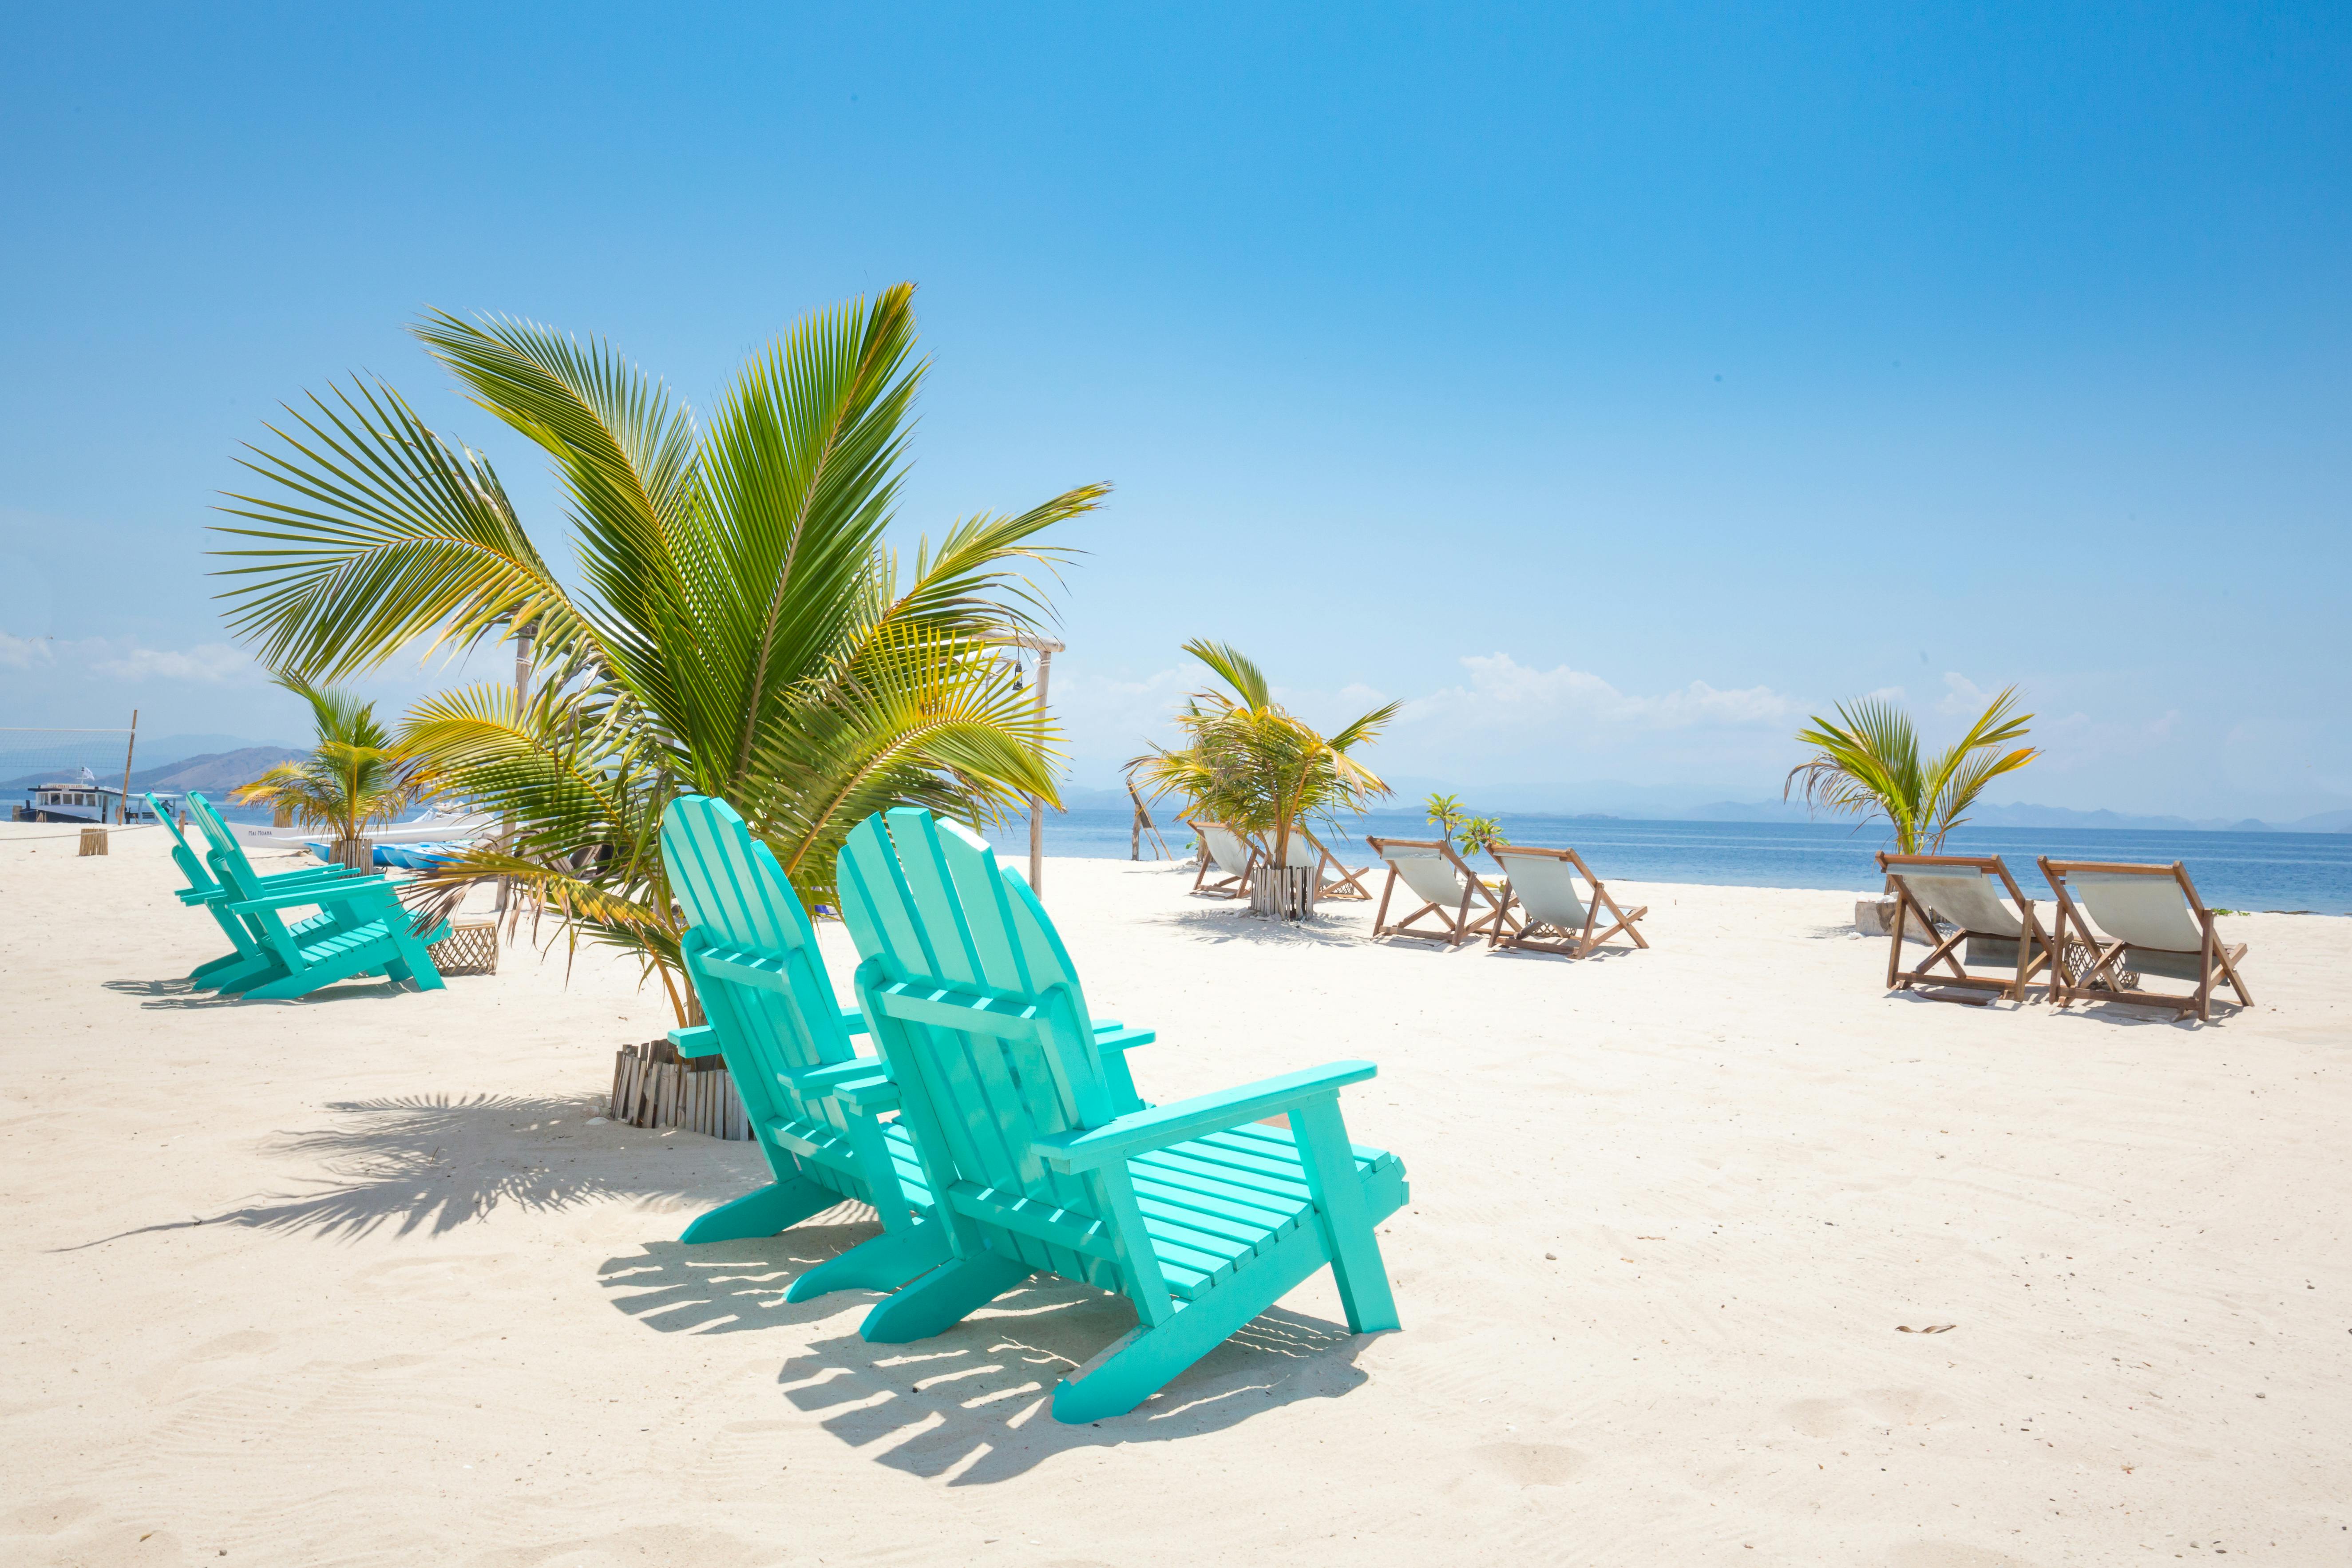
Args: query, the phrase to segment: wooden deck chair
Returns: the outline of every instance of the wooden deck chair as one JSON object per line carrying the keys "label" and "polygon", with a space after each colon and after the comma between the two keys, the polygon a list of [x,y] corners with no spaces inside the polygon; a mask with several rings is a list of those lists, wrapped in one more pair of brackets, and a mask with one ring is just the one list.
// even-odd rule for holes
{"label": "wooden deck chair", "polygon": [[[191,791],[185,798],[192,816],[212,847],[206,864],[226,891],[225,912],[243,919],[260,952],[271,961],[268,971],[218,988],[260,1001],[299,998],[339,980],[376,974],[427,991],[445,988],[426,948],[446,934],[446,925],[430,935],[422,934],[391,882],[373,875],[274,884],[255,872],[242,845],[204,795]],[[289,927],[284,910],[316,907],[320,916]]]}
{"label": "wooden deck chair", "polygon": [[[1488,848],[1507,875],[1500,917],[1490,930],[1489,944],[1586,957],[1622,931],[1641,950],[1649,945],[1635,925],[1647,914],[1646,905],[1625,912],[1572,848],[1548,848],[1495,844]],[[1576,878],[1580,877],[1592,891],[1589,901],[1579,891]],[[1614,922],[1604,929],[1598,924],[1604,908]]]}
{"label": "wooden deck chair", "polygon": [[[1878,868],[1895,885],[1897,909],[1891,929],[1886,985],[1895,992],[1928,984],[1991,991],[2021,1004],[2035,975],[2056,971],[2053,941],[2000,857],[1924,856],[1880,853],[1876,857]],[[1932,950],[1912,970],[1902,967],[1906,929],[1937,933],[1938,918],[1957,928],[1948,936],[1934,937]],[[1970,975],[1965,965],[2000,966],[2011,971],[2007,978]],[[1949,975],[1931,973],[1938,963],[1949,967]]]}
{"label": "wooden deck chair", "polygon": [[[2213,992],[2225,978],[2243,1005],[2253,1005],[2239,968],[2248,947],[2221,943],[2212,912],[2204,907],[2182,863],[2167,866],[2054,861],[2043,856],[2038,863],[2057,898],[2055,941],[2062,954],[2070,940],[2085,943],[2093,959],[2078,974],[2056,964],[2051,994],[2061,1008],[2077,1000],[2102,1000],[2172,1009],[2210,1021]],[[2131,988],[2123,976],[2126,970],[2189,982],[2195,989],[2185,996]]]}
{"label": "wooden deck chair", "polygon": [[[1353,1331],[1391,1330],[1398,1322],[1373,1226],[1406,1199],[1404,1171],[1393,1155],[1349,1144],[1338,1090],[1376,1074],[1370,1062],[1339,1062],[1155,1108],[1144,1107],[1118,1057],[1096,1047],[1077,975],[1042,903],[975,836],[916,808],[899,808],[861,822],[840,852],[838,879],[845,920],[861,955],[856,991],[901,1098],[917,1155],[951,1237],[952,1258],[875,1307],[860,1329],[866,1341],[894,1344],[934,1335],[1039,1270],[1126,1295],[1139,1323],[1063,1380],[1051,1399],[1055,1419],[1080,1423],[1126,1413],[1328,1263]],[[1286,1113],[1286,1128],[1258,1124]]]}
{"label": "wooden deck chair", "polygon": [[[1289,839],[1285,864],[1290,869],[1313,869],[1316,873],[1316,899],[1370,900],[1370,892],[1360,879],[1370,873],[1370,867],[1351,870],[1330,850],[1304,827],[1296,829]],[[1270,864],[1272,859],[1271,847],[1262,837],[1250,839],[1252,851]]]}
{"label": "wooden deck chair", "polygon": [[[1389,868],[1374,922],[1374,937],[1395,934],[1444,941],[1454,945],[1496,928],[1503,911],[1502,903],[1446,840],[1411,840],[1369,837],[1366,842]],[[1423,903],[1410,915],[1391,925],[1386,919],[1395,887],[1401,881]],[[1444,925],[1442,930],[1412,929],[1413,922],[1433,912]],[[1483,908],[1484,912],[1473,919],[1473,908]]]}
{"label": "wooden deck chair", "polygon": [[[860,1010],[838,1003],[803,905],[767,847],[755,840],[732,807],[709,796],[683,796],[666,808],[660,839],[667,877],[688,921],[680,957],[709,1022],[668,1033],[682,1057],[722,1056],[771,1171],[772,1182],[697,1217],[680,1236],[688,1244],[770,1236],[850,1199],[874,1207],[884,1232],[801,1274],[785,1292],[789,1302],[855,1287],[888,1291],[947,1258],[949,1243],[902,1120],[884,1120],[898,1108],[898,1094],[878,1057],[859,1053],[851,1037],[867,1031]],[[1103,1020],[1094,1023],[1097,1046],[1114,1052],[1150,1041],[1151,1034]]]}
{"label": "wooden deck chair", "polygon": [[1186,818],[1202,843],[1202,858],[1192,891],[1235,899],[1247,896],[1249,873],[1255,868],[1259,852],[1249,839],[1223,824],[1205,818]]}
{"label": "wooden deck chair", "polygon": [[[187,885],[175,896],[183,905],[205,909],[233,945],[231,952],[197,966],[186,978],[195,989],[236,992],[243,983],[256,982],[274,972],[275,961],[265,951],[245,918],[226,912],[233,897],[212,873],[206,860],[189,842],[177,818],[151,793],[144,797],[156,818],[165,826],[175,842],[171,855]],[[306,881],[334,881],[360,874],[337,867],[318,867],[259,879],[262,885],[275,892]],[[322,914],[290,928],[298,938],[305,931],[328,922]]]}

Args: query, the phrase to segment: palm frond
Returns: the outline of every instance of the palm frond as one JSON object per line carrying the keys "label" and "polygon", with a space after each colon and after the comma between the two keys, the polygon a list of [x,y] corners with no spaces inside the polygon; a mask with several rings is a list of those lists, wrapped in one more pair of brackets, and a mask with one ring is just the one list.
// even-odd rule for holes
{"label": "palm frond", "polygon": [[250,447],[243,466],[275,487],[265,496],[231,493],[222,511],[260,526],[216,525],[216,532],[252,542],[215,552],[239,563],[215,574],[233,580],[221,595],[231,630],[257,640],[258,658],[274,671],[328,681],[374,667],[406,644],[424,638],[427,651],[460,650],[515,619],[532,621],[550,649],[570,649],[593,635],[523,530],[488,462],[450,448],[389,386],[356,384],[326,401],[313,395],[309,415],[289,407],[289,426],[268,426],[279,447]]}

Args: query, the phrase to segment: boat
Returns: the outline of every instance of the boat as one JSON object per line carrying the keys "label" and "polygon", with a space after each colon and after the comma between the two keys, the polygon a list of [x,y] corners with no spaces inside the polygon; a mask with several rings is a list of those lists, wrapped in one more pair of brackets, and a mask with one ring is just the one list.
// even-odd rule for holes
{"label": "boat", "polygon": [[[156,822],[156,815],[143,797],[134,797],[127,814],[122,810],[123,790],[100,783],[89,768],[83,767],[79,778],[44,784],[28,790],[26,801],[13,805],[12,817],[17,821],[100,826]],[[166,810],[177,814],[179,796],[158,792],[155,798],[164,804]]]}
{"label": "boat", "polygon": [[[426,870],[467,848],[473,841],[497,830],[497,821],[486,813],[446,814],[427,813],[415,818],[369,829],[363,836],[373,845],[372,864],[390,869]],[[332,858],[335,836],[331,834],[274,835],[270,842],[306,848],[322,861]]]}

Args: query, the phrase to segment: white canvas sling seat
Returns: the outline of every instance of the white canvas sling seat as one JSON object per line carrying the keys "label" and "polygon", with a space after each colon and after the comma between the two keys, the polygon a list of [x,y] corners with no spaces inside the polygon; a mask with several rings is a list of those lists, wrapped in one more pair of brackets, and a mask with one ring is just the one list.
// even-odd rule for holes
{"label": "white canvas sling seat", "polygon": [[[2057,942],[2079,941],[2092,947],[2095,960],[2078,976],[2061,975],[2053,992],[2060,1005],[2094,999],[2172,1008],[2210,1021],[2212,993],[2226,979],[2243,1005],[2252,1005],[2239,968],[2248,947],[2221,942],[2213,913],[2203,905],[2182,863],[2166,866],[2054,861],[2045,857],[2038,861],[2058,900]],[[2144,991],[2125,984],[2126,970],[2191,983],[2194,989],[2186,995]]]}
{"label": "white canvas sling seat", "polygon": [[[1504,911],[1500,900],[1446,840],[1411,840],[1369,837],[1366,843],[1389,868],[1374,924],[1374,937],[1399,934],[1444,941],[1455,944],[1492,930]],[[1422,905],[1393,924],[1386,918],[1399,881]],[[1441,929],[1416,929],[1414,922],[1434,914]],[[1473,910],[1484,910],[1474,918]]]}
{"label": "white canvas sling seat", "polygon": [[[2046,969],[2054,973],[2055,945],[2000,857],[1877,855],[1878,868],[1889,879],[1897,895],[1896,918],[1892,921],[1886,987],[1896,992],[1925,984],[1993,991],[2021,1003],[2029,984]],[[1912,969],[1903,968],[1902,951],[1906,930],[1936,932],[1937,918],[1954,928],[1948,935],[1931,936],[1931,952]],[[1970,964],[2008,969],[2007,978],[1970,975],[1965,966]],[[1951,973],[1934,973],[1939,963]]]}
{"label": "white canvas sling seat", "polygon": [[1257,851],[1244,837],[1223,824],[1202,817],[1187,819],[1200,837],[1206,852],[1192,890],[1233,898],[1246,896],[1248,877],[1257,859]]}
{"label": "white canvas sling seat", "polygon": [[[1370,867],[1350,870],[1329,849],[1302,826],[1291,832],[1283,859],[1286,868],[1314,870],[1317,874],[1317,898],[1370,899],[1370,892],[1360,879],[1370,870]],[[1262,841],[1257,845],[1265,859],[1270,863],[1273,858]]]}
{"label": "white canvas sling seat", "polygon": [[[1645,905],[1628,912],[1621,908],[1575,850],[1493,844],[1488,849],[1507,874],[1501,913],[1489,936],[1489,945],[1525,948],[1583,959],[1621,931],[1642,950],[1649,945],[1635,926],[1648,912]],[[1579,889],[1579,878],[1592,890],[1589,900]],[[1604,910],[1612,923],[1601,926]]]}

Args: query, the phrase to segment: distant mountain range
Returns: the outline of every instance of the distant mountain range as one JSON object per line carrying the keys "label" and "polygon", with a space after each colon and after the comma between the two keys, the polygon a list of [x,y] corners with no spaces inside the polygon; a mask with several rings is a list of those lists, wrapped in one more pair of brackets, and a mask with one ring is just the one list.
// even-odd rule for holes
{"label": "distant mountain range", "polygon": [[[194,788],[213,796],[225,796],[229,791],[251,782],[278,763],[297,759],[305,753],[288,747],[269,745],[247,745],[231,751],[178,758],[132,772],[130,784],[133,793],[154,791],[183,793]],[[71,776],[52,769],[0,784],[0,790],[28,790]],[[100,784],[120,785],[121,773],[99,777]]]}

